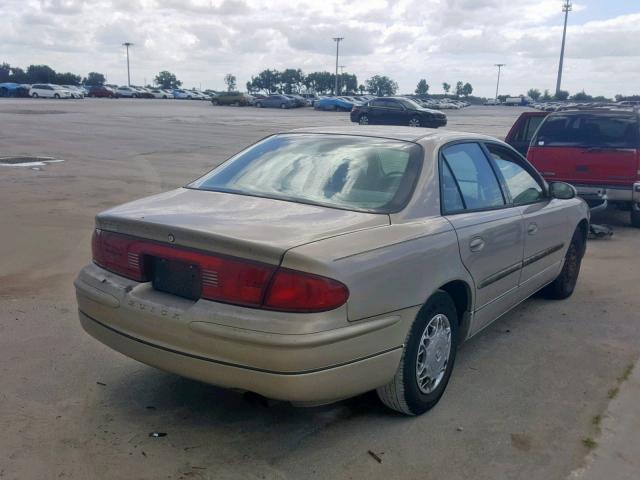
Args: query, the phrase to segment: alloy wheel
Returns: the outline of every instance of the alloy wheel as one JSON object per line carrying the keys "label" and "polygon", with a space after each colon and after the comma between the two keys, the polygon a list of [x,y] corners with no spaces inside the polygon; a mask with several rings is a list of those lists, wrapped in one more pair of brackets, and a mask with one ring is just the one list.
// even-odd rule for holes
{"label": "alloy wheel", "polygon": [[359,124],[362,125],[367,125],[369,124],[369,120],[367,115],[362,115],[359,120]]}
{"label": "alloy wheel", "polygon": [[409,120],[409,126],[412,127],[419,127],[421,124],[420,119],[415,117],[414,117]]}

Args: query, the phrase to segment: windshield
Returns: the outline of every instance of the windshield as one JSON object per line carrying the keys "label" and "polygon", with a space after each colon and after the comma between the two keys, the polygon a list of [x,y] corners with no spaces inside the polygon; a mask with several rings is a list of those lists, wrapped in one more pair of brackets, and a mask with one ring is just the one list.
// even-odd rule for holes
{"label": "windshield", "polygon": [[549,116],[541,126],[533,143],[536,146],[564,146],[581,147],[638,148],[640,141],[640,129],[636,116],[627,114],[591,114],[586,113],[578,115],[570,114]]}
{"label": "windshield", "polygon": [[285,134],[269,137],[237,155],[208,174],[188,186],[192,188],[259,196],[361,211],[388,213],[401,209],[409,199],[422,162],[422,148],[417,144],[395,140],[341,135],[309,134]]}

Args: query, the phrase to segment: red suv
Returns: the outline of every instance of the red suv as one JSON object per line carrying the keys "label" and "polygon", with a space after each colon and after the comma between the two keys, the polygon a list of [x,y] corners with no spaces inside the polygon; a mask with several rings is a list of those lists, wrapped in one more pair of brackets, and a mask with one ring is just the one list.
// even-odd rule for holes
{"label": "red suv", "polygon": [[117,94],[110,87],[104,86],[92,86],[89,88],[88,97],[102,97],[117,98]]}
{"label": "red suv", "polygon": [[[640,114],[637,108],[610,108],[609,109],[569,110],[552,113],[545,117],[533,133],[525,128],[528,123],[518,120],[510,132],[506,140],[513,145],[528,135],[532,138],[527,153],[527,158],[548,181],[564,181],[572,184],[577,188],[580,195],[586,198],[606,193],[610,203],[630,209],[632,226],[640,228]],[[540,113],[536,112],[535,120],[539,120]]]}

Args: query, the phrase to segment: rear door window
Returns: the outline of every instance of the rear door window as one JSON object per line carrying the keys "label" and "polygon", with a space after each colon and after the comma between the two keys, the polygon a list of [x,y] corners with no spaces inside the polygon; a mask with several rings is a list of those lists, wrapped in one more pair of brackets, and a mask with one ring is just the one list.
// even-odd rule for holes
{"label": "rear door window", "polygon": [[488,160],[478,143],[463,143],[449,146],[443,149],[442,154],[445,162],[455,178],[462,197],[465,209],[472,210],[497,208],[505,205],[505,201],[496,176]]}
{"label": "rear door window", "polygon": [[640,129],[636,116],[632,114],[619,114],[606,112],[608,113],[589,113],[558,115],[552,115],[543,123],[533,144],[540,147],[552,147],[557,146],[591,148],[638,148],[640,141]]}

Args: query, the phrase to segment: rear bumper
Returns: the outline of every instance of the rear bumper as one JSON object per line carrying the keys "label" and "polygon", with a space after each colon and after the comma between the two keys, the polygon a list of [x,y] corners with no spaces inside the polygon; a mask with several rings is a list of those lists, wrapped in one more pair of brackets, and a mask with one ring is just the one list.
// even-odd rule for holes
{"label": "rear bumper", "polygon": [[605,193],[608,200],[614,202],[640,203],[640,182],[635,183],[635,184],[627,186],[604,185],[574,184],[578,192],[578,195],[586,199],[594,199],[601,198]]}
{"label": "rear bumper", "polygon": [[80,312],[80,322],[87,333],[109,347],[129,357],[157,368],[211,384],[255,392],[270,398],[299,402],[327,402],[350,397],[375,388],[388,382],[393,375],[401,357],[402,351],[400,347],[341,365],[321,369],[298,372],[276,372],[223,362],[208,358],[196,356],[146,342],[109,327]]}
{"label": "rear bumper", "polygon": [[187,377],[220,386],[252,391],[271,398],[300,402],[328,402],[363,393],[388,383],[394,375],[401,357],[406,332],[417,314],[418,308],[414,307],[350,324],[345,319],[339,324],[325,313],[319,317],[269,312],[199,300],[195,302],[156,291],[148,284],[134,282],[110,273],[94,265],[89,265],[81,271],[75,282],[81,324],[89,334],[113,349],[149,365]]}

